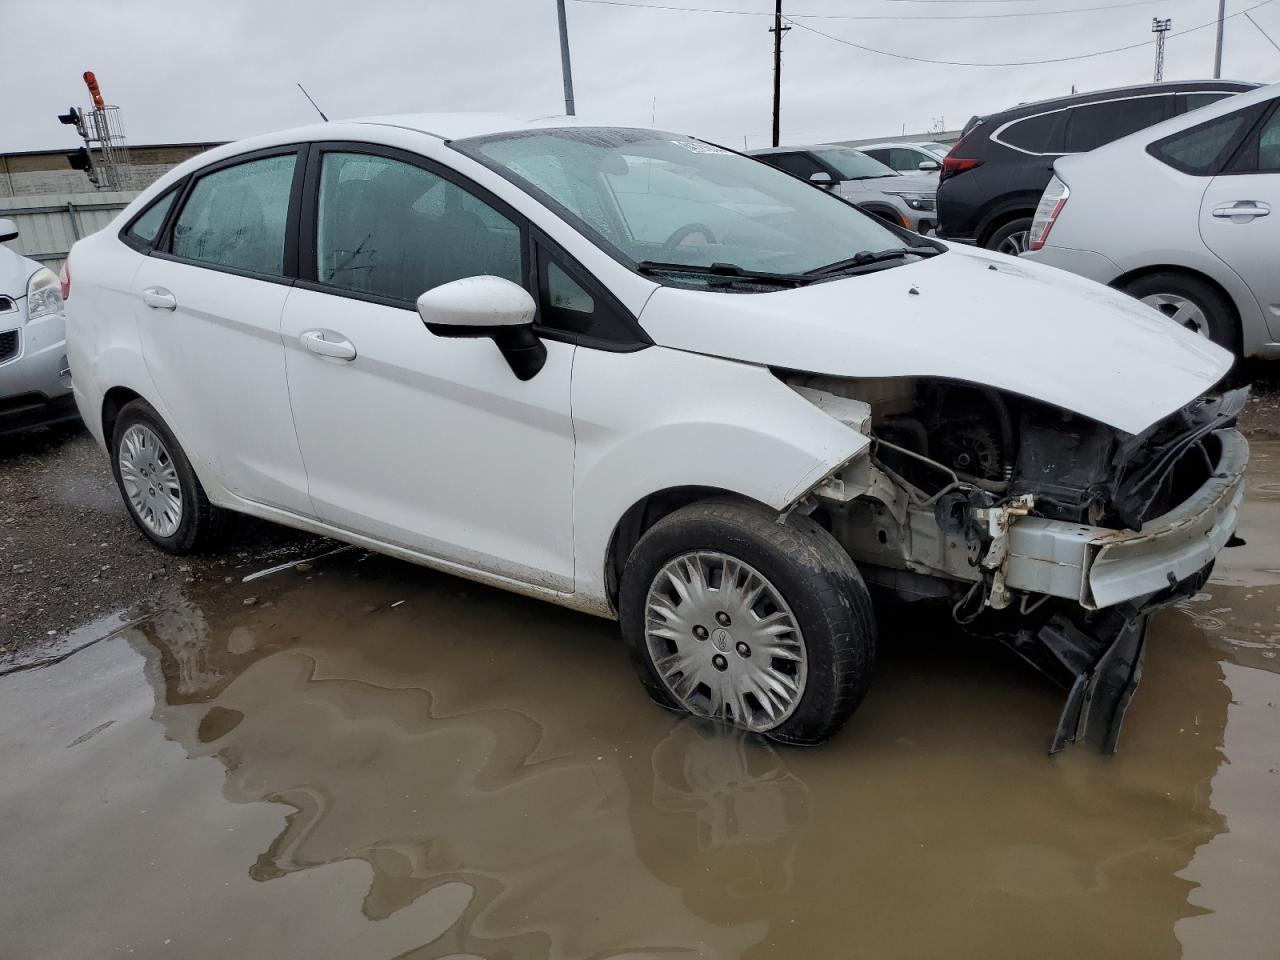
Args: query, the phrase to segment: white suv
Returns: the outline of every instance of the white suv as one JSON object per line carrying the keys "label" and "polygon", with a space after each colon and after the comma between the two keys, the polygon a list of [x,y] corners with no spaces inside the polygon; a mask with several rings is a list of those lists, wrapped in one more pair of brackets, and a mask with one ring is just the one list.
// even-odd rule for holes
{"label": "white suv", "polygon": [[1091,152],[1056,160],[1054,177],[1044,193],[1030,234],[1029,260],[1056,266],[1123,290],[1158,309],[1175,322],[1245,357],[1280,358],[1280,84],[1237,95],[1149,128]]}
{"label": "white suv", "polygon": [[67,264],[71,362],[79,408],[108,455],[138,527],[162,549],[187,552],[210,542],[227,510],[253,514],[605,617],[617,617],[646,687],[660,703],[789,742],[817,742],[841,726],[870,683],[877,634],[867,584],[909,599],[944,603],[978,634],[1003,637],[1071,690],[1053,746],[1087,733],[1109,746],[1135,681],[1148,611],[1196,589],[1234,530],[1248,448],[1231,426],[1243,393],[1201,398],[1231,365],[1230,355],[1127,298],[1057,272],[909,234],[767,165],[686,135],[553,119],[530,122],[491,117],[406,116],[312,126],[220,147],[173,170],[131,204],[114,226],[77,243]]}

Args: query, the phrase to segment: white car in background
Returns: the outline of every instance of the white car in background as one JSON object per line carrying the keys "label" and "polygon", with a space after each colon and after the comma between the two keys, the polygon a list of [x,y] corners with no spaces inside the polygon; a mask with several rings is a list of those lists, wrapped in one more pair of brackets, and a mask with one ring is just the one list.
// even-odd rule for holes
{"label": "white car in background", "polygon": [[1087,735],[1110,747],[1137,674],[1148,611],[1198,589],[1235,527],[1248,447],[1232,426],[1244,392],[1208,396],[1232,357],[1123,296],[1054,271],[916,236],[767,165],[686,135],[555,119],[532,121],[465,115],[396,117],[318,125],[222,146],[173,169],[130,205],[113,225],[77,243],[67,263],[70,352],[77,403],[112,463],[124,500],[142,532],[165,551],[186,552],[210,543],[227,511],[252,514],[619,621],[645,687],[662,704],[789,742],[819,742],[843,724],[869,686],[877,640],[868,582],[910,600],[940,601],[983,636],[1002,636],[1071,690],[1053,746]]}
{"label": "white car in background", "polygon": [[1058,267],[1125,291],[1157,309],[1177,323],[1244,357],[1280,358],[1280,84],[1235,95],[1084,154],[1058,159],[1034,220],[1026,260]]}
{"label": "white car in background", "polygon": [[945,145],[931,142],[919,143],[902,141],[880,143],[868,145],[859,145],[857,149],[904,175],[929,174],[939,175],[942,168],[942,164],[950,148]]}
{"label": "white car in background", "polygon": [[[78,415],[72,394],[65,342],[65,322],[60,284],[57,276],[39,263],[0,245],[0,436],[77,419]],[[18,229],[12,220],[0,219],[0,244],[18,236]]]}

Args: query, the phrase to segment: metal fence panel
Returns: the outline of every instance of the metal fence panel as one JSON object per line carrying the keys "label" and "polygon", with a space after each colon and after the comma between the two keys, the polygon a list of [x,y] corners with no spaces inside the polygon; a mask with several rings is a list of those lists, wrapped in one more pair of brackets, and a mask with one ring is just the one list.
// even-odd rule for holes
{"label": "metal fence panel", "polygon": [[0,198],[0,218],[13,219],[19,230],[19,237],[6,245],[56,271],[60,269],[72,245],[76,240],[106,227],[128,203],[138,196],[139,191],[105,192],[90,195],[80,194],[56,194],[7,198]]}

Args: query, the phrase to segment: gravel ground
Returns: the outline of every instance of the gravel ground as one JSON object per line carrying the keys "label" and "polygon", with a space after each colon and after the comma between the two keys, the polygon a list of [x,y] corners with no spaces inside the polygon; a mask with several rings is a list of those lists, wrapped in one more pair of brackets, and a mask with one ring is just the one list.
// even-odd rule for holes
{"label": "gravel ground", "polygon": [[23,436],[0,439],[0,502],[5,508],[0,519],[0,667],[15,660],[36,657],[71,629],[109,614],[126,611],[156,597],[167,585],[204,579],[235,577],[292,558],[322,552],[335,546],[331,541],[246,518],[239,519],[216,554],[177,558],[157,550],[134,526],[118,493],[106,457],[85,429],[40,430]]}
{"label": "gravel ground", "polygon": [[[335,547],[332,541],[241,517],[218,552],[206,556],[172,557],[154,548],[133,525],[120,498],[105,457],[85,430],[79,428],[38,431],[21,437],[0,439],[0,502],[5,508],[0,519],[0,670],[7,663],[36,658],[73,628],[111,614],[124,613],[157,597],[167,585],[211,578],[227,579],[293,559],[301,559]],[[1280,439],[1280,365],[1257,364],[1246,371],[1255,381],[1253,394],[1240,423],[1253,439]]]}

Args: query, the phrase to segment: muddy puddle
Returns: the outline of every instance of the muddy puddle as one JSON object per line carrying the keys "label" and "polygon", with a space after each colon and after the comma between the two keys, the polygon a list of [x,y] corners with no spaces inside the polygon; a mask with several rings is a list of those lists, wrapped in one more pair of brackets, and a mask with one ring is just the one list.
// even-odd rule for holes
{"label": "muddy puddle", "polygon": [[1280,946],[1280,443],[1258,443],[1241,533],[1249,545],[1227,553],[1205,594],[1161,614],[1153,626],[1144,678],[1114,759],[1075,749],[1051,760],[1044,753],[1061,695],[1005,652],[975,645],[931,621],[896,625],[869,700],[835,743],[812,750],[781,749],[679,719],[649,704],[610,624],[352,550],[245,584],[198,585],[173,596],[150,618],[51,667],[0,678],[0,957],[678,958],[1137,957],[1276,958]]}

